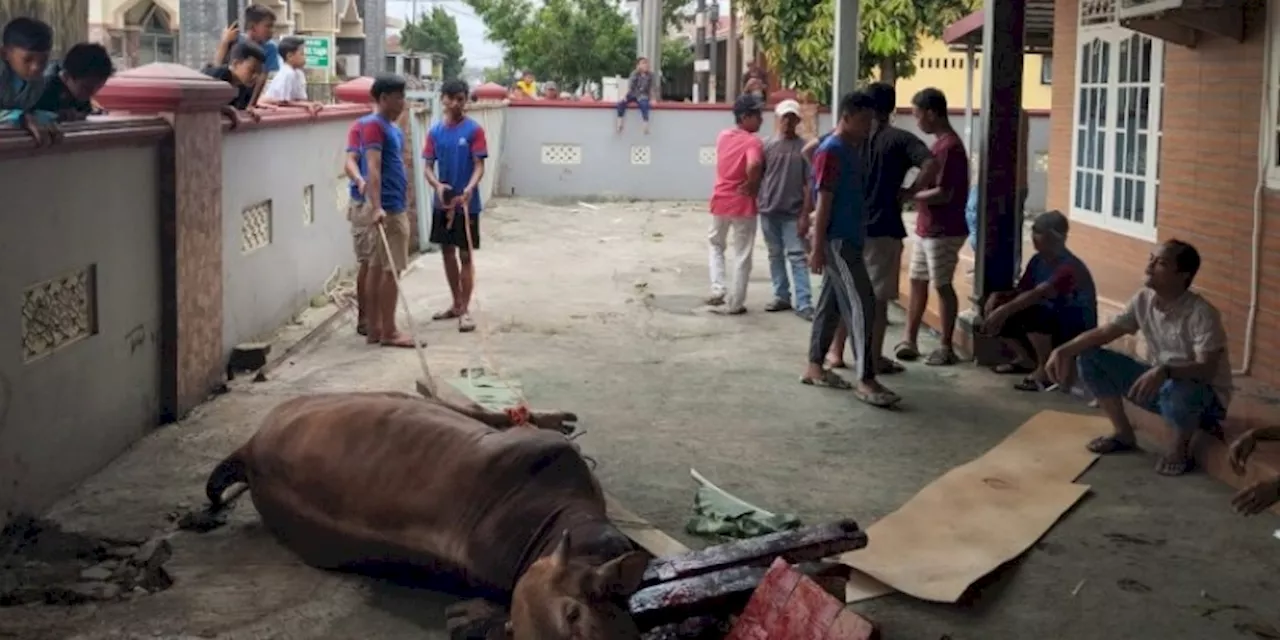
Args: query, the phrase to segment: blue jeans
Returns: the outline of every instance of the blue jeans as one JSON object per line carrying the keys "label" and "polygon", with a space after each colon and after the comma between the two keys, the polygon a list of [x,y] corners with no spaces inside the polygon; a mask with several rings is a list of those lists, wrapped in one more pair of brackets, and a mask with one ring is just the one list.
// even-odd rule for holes
{"label": "blue jeans", "polygon": [[[1178,431],[1186,432],[1201,427],[1211,427],[1219,424],[1226,417],[1226,410],[1212,387],[1204,382],[1185,380],[1167,380],[1161,387],[1156,397],[1143,407],[1162,416],[1166,422]],[[1149,366],[1121,353],[1107,349],[1094,349],[1079,356],[1077,363],[1081,380],[1094,396],[1101,399],[1127,396],[1130,389],[1139,377],[1149,370]]]}
{"label": "blue jeans", "polygon": [[636,98],[628,96],[619,101],[616,106],[617,115],[618,119],[624,117],[627,108],[632,101],[637,104],[643,121],[648,122],[650,114],[650,99],[647,97]]}
{"label": "blue jeans", "polygon": [[[807,309],[812,307],[811,292],[806,253],[804,243],[798,236],[798,218],[794,216],[780,215],[760,215],[760,221],[763,235],[767,248],[774,299],[791,303],[791,286],[794,285],[795,293],[794,308],[799,309]],[[788,262],[791,270],[791,282],[788,281]]]}

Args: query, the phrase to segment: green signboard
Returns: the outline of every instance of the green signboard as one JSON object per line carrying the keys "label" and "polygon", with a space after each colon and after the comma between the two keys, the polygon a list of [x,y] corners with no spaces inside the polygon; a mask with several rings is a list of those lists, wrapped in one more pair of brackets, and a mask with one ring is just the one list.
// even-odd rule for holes
{"label": "green signboard", "polygon": [[305,51],[306,66],[315,69],[327,70],[331,67],[332,49],[332,41],[330,38],[321,36],[309,36],[304,38],[305,42],[304,52]]}

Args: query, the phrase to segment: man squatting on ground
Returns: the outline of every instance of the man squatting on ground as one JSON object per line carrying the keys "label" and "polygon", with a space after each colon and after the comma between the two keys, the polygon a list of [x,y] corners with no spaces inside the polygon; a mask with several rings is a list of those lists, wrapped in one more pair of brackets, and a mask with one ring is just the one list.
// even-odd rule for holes
{"label": "man squatting on ground", "polygon": [[[706,303],[713,307],[725,306],[724,310],[716,309],[717,313],[736,315],[747,312],[744,305],[751,270],[758,211],[757,196],[763,172],[763,144],[756,135],[762,123],[761,104],[754,96],[739,97],[733,108],[736,126],[722,131],[717,138],[716,176],[710,203],[711,224],[708,233],[711,293]],[[732,289],[726,300],[725,271],[726,240],[732,243],[734,254]]]}
{"label": "man squatting on ground", "polygon": [[[829,271],[824,278],[812,328],[808,367],[800,380],[804,384],[851,390],[860,401],[879,407],[892,407],[902,399],[878,383],[871,348],[874,295],[862,254],[866,228],[866,210],[864,172],[866,160],[862,150],[874,122],[875,104],[871,97],[862,92],[853,92],[841,98],[836,131],[820,145],[814,156],[814,169],[817,185],[817,202],[809,235],[811,239],[810,268],[816,275]],[[822,366],[841,318],[849,329],[855,357],[857,380],[853,385]]]}
{"label": "man squatting on ground", "polygon": [[909,270],[911,284],[905,337],[894,350],[898,360],[913,361],[919,358],[918,337],[928,299],[930,285],[938,293],[940,301],[941,346],[925,358],[925,364],[936,366],[954,365],[957,361],[953,341],[959,303],[953,284],[960,251],[969,235],[965,212],[969,183],[969,159],[962,141],[949,122],[947,100],[942,91],[927,87],[915,95],[912,101],[918,125],[922,133],[937,136],[931,150],[938,165],[937,180],[913,195],[917,210],[916,233]]}
{"label": "man squatting on ground", "polygon": [[386,247],[382,242],[382,235],[376,227],[370,227],[375,247],[369,262],[366,286],[367,342],[389,347],[413,348],[413,339],[397,329],[395,319],[398,290],[396,277],[407,266],[410,229],[406,211],[407,175],[403,159],[404,136],[395,123],[404,110],[406,85],[404,79],[396,75],[386,74],[376,77],[370,91],[375,103],[375,112],[358,120],[360,143],[366,168],[365,207],[361,222],[370,225],[380,225],[386,237]]}
{"label": "man squatting on ground", "polygon": [[[800,105],[794,100],[783,100],[774,108],[779,124],[778,132],[764,146],[764,166],[758,201],[761,227],[768,254],[774,299],[765,307],[765,311],[774,312],[795,309],[798,316],[811,321],[814,317],[805,243],[799,227],[799,220],[811,207],[810,170],[809,161],[803,153],[805,142],[795,132],[800,121]],[[794,307],[791,298],[792,287],[795,294]],[[790,265],[790,283],[787,277]]]}
{"label": "man squatting on ground", "polygon": [[459,332],[472,332],[476,326],[468,310],[474,289],[475,271],[472,253],[480,247],[479,221],[482,204],[478,189],[485,170],[485,160],[488,155],[485,131],[479,123],[463,114],[470,90],[465,82],[457,79],[445,82],[440,89],[444,118],[429,130],[422,154],[426,162],[426,180],[434,191],[433,212],[429,241],[441,245],[444,271],[452,294],[451,307],[432,316],[434,320],[458,319]]}
{"label": "man squatting on ground", "polygon": [[[1194,246],[1172,239],[1154,249],[1145,271],[1145,285],[1110,323],[1084,333],[1054,350],[1045,366],[1051,380],[1065,386],[1076,371],[1114,427],[1114,434],[1093,439],[1087,447],[1098,455],[1134,450],[1136,443],[1133,428],[1125,413],[1123,401],[1126,397],[1139,406],[1160,415],[1175,434],[1174,447],[1159,459],[1156,469],[1161,475],[1181,475],[1192,467],[1191,442],[1198,428],[1218,432],[1231,397],[1232,381],[1226,334],[1218,309],[1190,288],[1200,266],[1200,257]],[[1124,336],[1141,333],[1154,366],[1148,366],[1120,352],[1101,348]]]}

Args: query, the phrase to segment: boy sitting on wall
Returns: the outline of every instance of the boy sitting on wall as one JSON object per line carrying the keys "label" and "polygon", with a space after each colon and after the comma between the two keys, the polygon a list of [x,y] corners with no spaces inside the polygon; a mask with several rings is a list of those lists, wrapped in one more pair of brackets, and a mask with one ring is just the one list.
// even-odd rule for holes
{"label": "boy sitting on wall", "polygon": [[35,108],[43,93],[45,81],[44,74],[52,48],[53,30],[48,24],[32,18],[20,17],[12,20],[4,26],[0,48],[0,125],[23,127],[29,131],[39,145],[55,141],[60,135],[54,123],[56,116],[51,113],[36,113]]}
{"label": "boy sitting on wall", "polygon": [[70,48],[62,61],[51,64],[45,77],[45,88],[35,108],[39,112],[56,113],[58,121],[79,121],[102,110],[94,104],[93,98],[103,87],[114,72],[114,67],[108,52],[102,45],[94,43],[79,43]]}

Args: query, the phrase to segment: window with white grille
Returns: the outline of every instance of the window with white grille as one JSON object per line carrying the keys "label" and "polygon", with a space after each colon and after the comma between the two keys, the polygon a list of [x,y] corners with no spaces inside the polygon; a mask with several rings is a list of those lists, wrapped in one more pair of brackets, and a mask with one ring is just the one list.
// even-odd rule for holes
{"label": "window with white grille", "polygon": [[1155,239],[1157,219],[1156,210],[1164,50],[1162,42],[1118,26],[1114,16],[1114,0],[1088,0],[1082,2],[1076,54],[1076,81],[1071,179],[1071,210],[1073,220],[1140,238]]}

